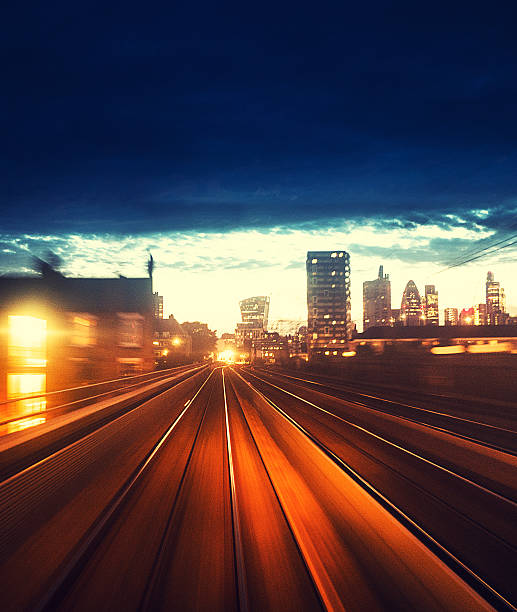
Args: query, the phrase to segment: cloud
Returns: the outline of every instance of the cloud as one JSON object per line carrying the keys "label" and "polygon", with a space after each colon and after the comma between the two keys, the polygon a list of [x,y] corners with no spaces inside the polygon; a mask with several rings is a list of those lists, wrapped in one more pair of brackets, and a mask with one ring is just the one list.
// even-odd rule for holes
{"label": "cloud", "polygon": [[486,269],[493,269],[505,287],[510,301],[517,293],[511,251],[501,251],[466,266],[442,272],[450,261],[494,240],[498,233],[483,226],[484,220],[492,221],[491,213],[474,214],[450,217],[431,215],[387,220],[379,217],[340,220],[323,226],[310,223],[299,226],[266,228],[220,232],[165,232],[142,235],[95,234],[47,235],[0,235],[0,243],[8,252],[0,252],[0,273],[29,271],[31,252],[42,256],[49,249],[59,253],[63,260],[65,274],[73,276],[145,276],[148,253],[152,251],[156,264],[154,277],[155,287],[165,298],[165,309],[181,320],[195,319],[204,320],[220,332],[232,330],[239,316],[237,302],[245,296],[258,294],[271,295],[271,319],[302,318],[306,315],[305,259],[307,250],[345,249],[351,253],[352,281],[352,315],[360,323],[362,316],[362,282],[376,277],[378,266],[382,264],[392,280],[393,307],[397,306],[406,282],[412,277],[420,287],[427,283],[436,284],[440,293],[440,306],[468,306],[482,301]]}

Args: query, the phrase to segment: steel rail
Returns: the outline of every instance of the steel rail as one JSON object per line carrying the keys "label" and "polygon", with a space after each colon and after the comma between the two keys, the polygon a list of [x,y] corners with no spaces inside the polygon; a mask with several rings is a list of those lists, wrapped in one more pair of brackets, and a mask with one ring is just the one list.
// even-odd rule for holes
{"label": "steel rail", "polygon": [[238,373],[234,370],[237,376],[269,405],[309,439],[337,465],[407,528],[424,544],[436,554],[441,559],[446,562],[449,568],[459,575],[491,604],[502,610],[509,610],[513,612],[517,612],[517,607],[483,579],[480,575],[470,568],[429,533],[380,491],[340,457],[281,408]]}
{"label": "steel rail", "polygon": [[[151,576],[147,583],[145,590],[139,603],[138,610],[154,610],[153,602],[156,597],[156,590],[164,560],[167,543],[173,524],[173,519],[184,484],[186,477],[196,445],[207,411],[213,392],[212,390],[207,401],[201,418],[197,427],[195,436],[186,461],[182,474],[160,542],[151,571]],[[184,412],[190,407],[204,386],[217,368],[214,368],[208,377],[190,401],[186,402]]]}
{"label": "steel rail", "polygon": [[[179,372],[171,372],[136,382],[132,384],[115,388],[96,395],[87,395],[81,398],[51,407],[21,415],[16,416],[0,421],[0,427],[16,422],[40,416],[48,415],[59,409],[71,408],[76,404],[97,400],[110,395],[132,390],[143,387],[147,384],[163,381],[185,373],[186,374],[195,370],[200,371],[207,366],[201,366],[190,369],[186,369]],[[63,393],[87,389],[97,386],[128,379],[116,379],[118,380],[100,383],[69,389],[50,392],[46,394],[26,396],[5,401],[0,404],[13,404],[17,402],[35,399],[46,398],[54,394]]]}
{"label": "steel rail", "polygon": [[196,398],[213,374],[213,370],[202,384],[192,399],[187,402],[182,411],[154,446],[145,458],[121,487],[101,513],[90,530],[86,533],[60,570],[43,597],[34,608],[37,612],[50,611],[54,609],[57,602],[61,600],[69,585],[77,575],[81,568],[99,544],[107,528],[128,498],[147,470],[149,466]]}
{"label": "steel rail", "polygon": [[84,390],[103,385],[124,381],[130,381],[137,378],[142,378],[146,377],[146,380],[153,380],[154,376],[158,378],[163,375],[166,375],[182,368],[188,368],[188,365],[194,365],[189,363],[187,366],[179,366],[175,368],[171,368],[166,370],[154,371],[143,374],[102,381],[65,389],[60,389],[38,394],[29,394],[27,395],[0,401],[0,406],[3,405],[25,400],[49,397],[62,393]]}
{"label": "steel rail", "polygon": [[[471,436],[461,433],[457,431],[405,416],[396,413],[383,410],[358,401],[346,398],[340,397],[318,390],[317,392],[334,400],[340,401],[402,420],[435,430],[479,445],[488,448],[514,456],[517,456],[517,451]],[[473,425],[496,429],[505,433],[517,435],[517,431],[502,428],[446,414],[437,412],[403,403],[368,395],[354,391],[351,391],[330,386],[338,391],[346,392],[387,402],[405,408],[409,408],[433,414],[437,416],[443,416],[469,423]],[[318,385],[325,386],[324,384],[283,374],[276,374],[291,379]],[[275,379],[275,374],[266,373],[261,371],[264,375]],[[308,387],[303,387],[310,391],[317,391]]]}
{"label": "steel rail", "polygon": [[[386,438],[332,412],[302,397],[295,394],[249,372],[250,375],[267,384],[303,402],[332,417],[381,441],[382,442],[418,459],[423,462],[460,480],[463,482],[499,499],[504,502],[510,504],[517,512],[517,502],[478,483],[448,468],[437,463]],[[402,419],[404,417],[395,417]]]}
{"label": "steel rail", "polygon": [[[436,411],[421,407],[408,404],[401,402],[364,393],[351,389],[346,388],[346,384],[342,386],[338,384],[333,386],[318,382],[289,375],[282,373],[278,373],[270,374],[268,371],[267,375],[275,377],[275,375],[312,384],[329,388],[333,388],[339,391],[349,392],[357,395],[404,407],[442,417],[496,430],[501,432],[513,434],[517,435],[517,430],[508,429],[487,423],[461,417],[447,413]],[[358,404],[367,408],[381,412],[383,410],[366,405]],[[436,427],[419,421],[414,422]],[[359,403],[352,400],[344,400],[353,403]],[[512,451],[504,451],[513,454],[517,454]],[[444,431],[450,431],[455,434],[452,430],[448,430],[444,429]],[[481,440],[480,443],[485,444]],[[406,417],[399,417],[404,418],[410,419]]]}
{"label": "steel rail", "polygon": [[279,494],[264,460],[263,456],[244,411],[239,394],[236,389],[234,383],[229,381],[235,396],[244,421],[267,477],[274,495],[291,536],[306,569],[320,603],[323,609],[331,609],[329,597],[325,595],[324,590],[321,586],[321,582],[316,575],[309,558],[304,552],[297,536],[280,498]]}
{"label": "steel rail", "polygon": [[234,467],[229,422],[228,407],[224,371],[224,366],[222,369],[222,380],[225,415],[225,426],[227,447],[228,463],[228,469],[230,484],[230,499],[233,530],[233,545],[235,560],[236,579],[237,583],[239,609],[243,612],[248,612],[249,608],[249,601],[246,580],[246,573],[243,550],[240,522],[238,508],[238,501],[236,492]]}

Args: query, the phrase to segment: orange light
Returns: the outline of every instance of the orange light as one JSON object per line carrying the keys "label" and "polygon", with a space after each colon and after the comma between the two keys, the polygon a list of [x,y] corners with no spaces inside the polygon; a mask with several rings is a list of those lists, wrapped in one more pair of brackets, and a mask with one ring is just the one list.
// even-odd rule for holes
{"label": "orange light", "polygon": [[457,354],[465,352],[465,346],[461,345],[453,345],[449,346],[436,346],[431,349],[431,353],[439,355],[448,354]]}

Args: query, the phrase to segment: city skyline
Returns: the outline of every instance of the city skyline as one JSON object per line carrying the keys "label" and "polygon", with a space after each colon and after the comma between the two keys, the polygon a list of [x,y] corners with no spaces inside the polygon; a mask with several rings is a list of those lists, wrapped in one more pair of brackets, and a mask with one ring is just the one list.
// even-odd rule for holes
{"label": "city skyline", "polygon": [[[31,253],[43,256],[48,248],[58,253],[63,260],[63,273],[72,276],[145,276],[148,251],[152,251],[156,264],[153,289],[164,296],[164,315],[172,314],[179,320],[203,320],[220,333],[232,333],[239,318],[238,301],[249,295],[271,295],[271,320],[286,318],[306,318],[305,256],[309,245],[323,251],[336,245],[347,245],[351,256],[352,317],[360,330],[362,321],[362,283],[376,277],[379,265],[389,274],[392,285],[392,307],[396,309],[407,280],[413,279],[422,294],[426,284],[434,284],[440,295],[440,321],[446,307],[462,308],[485,302],[486,271],[492,270],[506,291],[508,312],[517,314],[517,290],[510,253],[502,251],[458,268],[442,271],[453,256],[472,250],[480,230],[470,230],[461,225],[454,228],[420,226],[409,230],[379,226],[369,223],[344,226],[323,231],[294,229],[219,233],[159,235],[121,239],[107,236],[76,236],[72,238],[41,236],[3,240],[5,250],[0,261],[0,272],[5,274],[30,273]],[[219,295],[216,301],[206,300],[208,294]]]}

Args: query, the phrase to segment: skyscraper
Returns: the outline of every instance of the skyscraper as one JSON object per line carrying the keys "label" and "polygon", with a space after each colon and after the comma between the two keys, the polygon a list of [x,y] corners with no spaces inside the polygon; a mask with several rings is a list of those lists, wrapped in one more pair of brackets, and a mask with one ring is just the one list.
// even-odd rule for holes
{"label": "skyscraper", "polygon": [[436,290],[434,285],[425,285],[425,294],[423,306],[423,313],[425,318],[424,323],[428,325],[439,325],[439,316],[438,293]]}
{"label": "skyscraper", "polygon": [[400,312],[400,318],[404,326],[419,326],[423,324],[423,316],[421,300],[419,292],[413,280],[409,280],[403,293]]}
{"label": "skyscraper", "polygon": [[337,355],[351,336],[352,327],[350,315],[351,310],[350,301],[350,255],[344,251],[318,251],[307,253],[306,269],[307,273],[308,336],[309,351],[312,356],[331,355]]}
{"label": "skyscraper", "polygon": [[379,326],[389,326],[391,315],[391,284],[388,274],[384,275],[383,270],[382,264],[379,268],[378,278],[372,281],[367,281],[363,282],[363,331],[370,327]]}
{"label": "skyscraper", "polygon": [[491,325],[496,325],[505,324],[508,317],[505,312],[505,300],[504,289],[500,287],[500,283],[494,280],[494,273],[489,271],[487,274],[486,289],[487,322]]}
{"label": "skyscraper", "polygon": [[244,347],[248,340],[248,345],[253,340],[263,337],[264,333],[267,329],[270,299],[268,296],[255,296],[239,301],[242,322],[238,323],[235,332],[236,343],[237,347]]}

